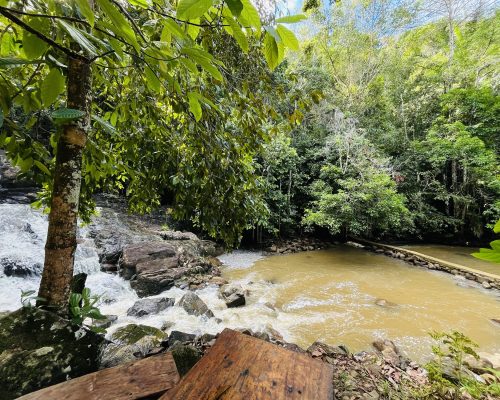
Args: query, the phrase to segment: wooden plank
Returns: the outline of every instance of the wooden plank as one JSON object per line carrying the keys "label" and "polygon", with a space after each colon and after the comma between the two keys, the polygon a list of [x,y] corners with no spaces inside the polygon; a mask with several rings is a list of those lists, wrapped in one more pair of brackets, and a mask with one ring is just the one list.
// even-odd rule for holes
{"label": "wooden plank", "polygon": [[160,400],[286,400],[294,399],[320,400],[333,399],[333,367],[318,360],[313,359],[307,355],[294,352],[261,340],[225,328],[212,348],[181,380],[178,385],[161,397]]}
{"label": "wooden plank", "polygon": [[172,354],[169,352],[103,370],[76,378],[26,395],[18,398],[24,400],[104,400],[110,399],[117,400],[128,399],[126,400],[140,399],[151,396],[160,396],[173,387],[180,379]]}

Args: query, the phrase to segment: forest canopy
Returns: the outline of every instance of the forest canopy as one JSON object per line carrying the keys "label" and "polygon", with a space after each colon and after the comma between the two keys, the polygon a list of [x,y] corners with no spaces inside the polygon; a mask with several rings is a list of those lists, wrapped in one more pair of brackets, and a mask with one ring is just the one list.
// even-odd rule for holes
{"label": "forest canopy", "polygon": [[[97,0],[92,10],[86,0],[17,2],[1,0],[0,100],[3,122],[0,145],[26,176],[42,185],[39,205],[50,205],[61,119],[57,114],[67,102],[68,56],[83,55],[92,61],[92,100],[88,123],[90,128],[82,158],[82,178],[79,210],[81,218],[88,219],[94,209],[92,195],[100,191],[126,194],[131,211],[148,212],[163,204],[168,205],[170,216],[231,245],[237,245],[248,229],[269,237],[313,231],[341,236],[356,235],[373,238],[430,238],[447,236],[451,241],[482,239],[500,216],[498,58],[500,15],[489,2],[422,2],[386,0],[328,2],[305,1],[302,14],[290,15],[279,2],[215,1]],[[34,31],[53,41],[52,45]]]}

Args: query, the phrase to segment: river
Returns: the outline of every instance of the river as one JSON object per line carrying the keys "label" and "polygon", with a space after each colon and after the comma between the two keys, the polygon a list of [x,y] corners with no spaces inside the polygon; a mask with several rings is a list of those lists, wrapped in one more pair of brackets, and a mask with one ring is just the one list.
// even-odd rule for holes
{"label": "river", "polygon": [[471,253],[478,252],[478,248],[459,246],[438,245],[432,244],[423,244],[421,245],[406,245],[400,247],[430,256],[467,267],[498,275],[500,275],[500,265],[498,264],[482,260],[471,256]]}
{"label": "river", "polygon": [[[338,246],[332,249],[285,255],[265,256],[257,252],[238,251],[221,256],[223,276],[229,280],[241,283],[249,292],[246,307],[227,309],[215,286],[196,291],[221,321],[188,315],[181,307],[174,306],[157,315],[138,318],[126,316],[126,311],[138,298],[128,282],[115,275],[101,272],[94,243],[87,235],[85,228],[81,228],[75,270],[89,273],[87,282],[92,292],[101,296],[100,308],[103,313],[118,315],[118,320],[108,331],[108,336],[117,328],[129,323],[138,323],[159,327],[169,321],[172,329],[195,333],[217,333],[226,327],[235,328],[248,327],[259,331],[269,326],[281,332],[285,339],[306,347],[317,339],[333,345],[343,343],[355,351],[369,348],[375,338],[391,338],[408,355],[417,361],[422,361],[428,356],[431,342],[427,333],[431,330],[448,331],[452,329],[463,331],[481,345],[481,350],[490,353],[500,353],[500,326],[496,326],[490,319],[500,317],[499,293],[485,290],[458,277],[407,265],[402,261],[347,246]],[[40,280],[39,269],[43,259],[43,248],[46,236],[47,217],[27,205],[13,204],[0,204],[0,264],[4,266],[8,260],[27,266],[34,272],[29,276],[23,277],[6,276],[4,269],[0,266],[0,311],[13,310],[19,307],[21,290],[37,289]],[[186,291],[174,288],[159,295],[179,299]]]}

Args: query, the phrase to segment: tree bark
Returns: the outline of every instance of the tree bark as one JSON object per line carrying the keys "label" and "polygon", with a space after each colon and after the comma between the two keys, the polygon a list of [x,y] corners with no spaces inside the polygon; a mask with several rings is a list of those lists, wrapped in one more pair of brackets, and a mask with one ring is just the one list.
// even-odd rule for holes
{"label": "tree bark", "polygon": [[61,312],[66,312],[71,289],[71,285],[76,247],[77,221],[82,174],[82,156],[86,141],[90,122],[91,84],[91,67],[89,62],[81,59],[69,59],[68,68],[67,107],[84,111],[86,115],[80,119],[63,125],[60,138],[58,142],[48,231],[45,249],[45,262],[39,292],[40,304],[57,310]]}

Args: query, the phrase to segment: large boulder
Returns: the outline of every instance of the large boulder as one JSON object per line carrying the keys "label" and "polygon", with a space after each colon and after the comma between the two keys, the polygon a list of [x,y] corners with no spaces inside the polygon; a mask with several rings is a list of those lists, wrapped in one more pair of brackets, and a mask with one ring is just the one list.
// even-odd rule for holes
{"label": "large boulder", "polygon": [[205,316],[209,318],[215,317],[213,313],[203,301],[199,296],[192,292],[186,292],[180,300],[178,305],[183,308],[188,314],[198,316]]}
{"label": "large boulder", "polygon": [[96,371],[99,366],[99,356],[102,348],[106,343],[104,337],[84,328],[72,325],[70,321],[66,320],[55,314],[34,308],[22,308],[1,318],[0,323],[0,392],[2,399],[10,399],[63,381]]}
{"label": "large boulder", "polygon": [[227,307],[230,308],[242,306],[246,305],[245,292],[241,285],[233,284],[228,284],[220,287],[220,294],[222,298],[225,302]]}
{"label": "large boulder", "polygon": [[215,268],[211,263],[200,256],[203,252],[201,247],[197,247],[202,241],[183,240],[178,242],[172,241],[142,243],[126,246],[123,250],[123,254],[120,263],[120,273],[126,279],[131,279],[131,286],[137,293],[141,297],[156,295],[174,286],[177,281],[196,274],[205,274]]}
{"label": "large boulder", "polygon": [[120,273],[125,279],[129,279],[139,272],[157,271],[159,270],[177,267],[179,262],[179,258],[177,254],[176,247],[169,243],[165,242],[145,242],[126,246],[123,251],[122,257],[120,261]]}
{"label": "large boulder", "polygon": [[162,311],[174,305],[176,299],[170,298],[144,298],[146,299],[141,299],[135,302],[134,305],[127,310],[127,315],[130,316],[141,317],[152,314],[157,314]]}

